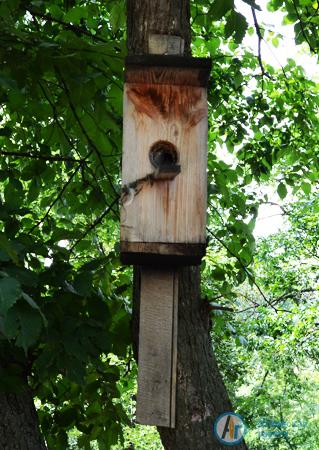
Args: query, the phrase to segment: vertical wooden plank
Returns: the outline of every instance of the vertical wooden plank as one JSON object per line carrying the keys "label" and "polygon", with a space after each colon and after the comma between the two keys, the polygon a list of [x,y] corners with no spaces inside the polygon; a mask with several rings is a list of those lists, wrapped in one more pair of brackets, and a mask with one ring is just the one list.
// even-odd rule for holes
{"label": "vertical wooden plank", "polygon": [[176,371],[177,349],[177,323],[178,293],[177,276],[173,269],[154,269],[142,268],[141,274],[140,333],[139,331],[138,387],[136,421],[143,424],[171,427],[175,426]]}
{"label": "vertical wooden plank", "polygon": [[178,341],[178,280],[178,275],[177,271],[173,271],[173,317],[172,324],[173,322],[172,339],[172,356],[171,379],[171,400],[170,423],[170,428],[175,428],[176,420],[176,397],[177,375],[177,363]]}

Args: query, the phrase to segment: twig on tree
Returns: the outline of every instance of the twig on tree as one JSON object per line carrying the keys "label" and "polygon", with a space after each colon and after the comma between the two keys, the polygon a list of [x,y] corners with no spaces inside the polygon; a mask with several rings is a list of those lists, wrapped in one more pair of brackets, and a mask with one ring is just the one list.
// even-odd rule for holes
{"label": "twig on tree", "polygon": [[273,206],[278,206],[282,211],[284,215],[288,215],[289,214],[287,210],[281,205],[278,203],[270,201],[261,201],[260,204],[267,204]]}
{"label": "twig on tree", "polygon": [[90,62],[89,64],[88,62],[88,66],[96,70],[97,70],[104,75],[105,78],[109,80],[115,85],[122,91],[123,91],[123,85],[120,84],[109,75],[105,70],[98,66],[97,66]]}
{"label": "twig on tree", "polygon": [[70,107],[75,118],[82,132],[90,146],[92,147],[96,154],[98,158],[110,185],[112,189],[116,196],[118,198],[119,194],[116,190],[111,179],[109,174],[105,166],[100,152],[93,140],[91,139],[81,121],[78,115],[75,107],[72,101],[69,89],[60,72],[58,68],[56,68],[56,70],[59,75],[69,102]]}
{"label": "twig on tree", "polygon": [[262,91],[263,89],[263,77],[265,76],[270,79],[272,79],[270,75],[266,72],[262,61],[261,50],[261,43],[263,39],[263,38],[259,24],[257,18],[255,10],[252,6],[251,8],[252,14],[253,15],[254,23],[255,28],[258,39],[258,56],[257,54],[259,65],[261,70],[262,78]]}
{"label": "twig on tree", "polygon": [[267,304],[269,306],[277,312],[278,312],[278,309],[274,307],[263,292],[262,290],[254,278],[250,273],[239,257],[235,253],[231,251],[227,245],[214,233],[207,227],[208,232],[229,252],[231,256],[233,256],[238,261],[240,265],[247,275],[248,277],[257,289],[260,294],[264,300]]}
{"label": "twig on tree", "polygon": [[48,208],[44,216],[29,230],[28,234],[30,234],[39,226],[44,222],[50,213],[50,212],[54,206],[62,197],[65,191],[71,182],[82,166],[83,162],[91,155],[93,151],[90,151],[86,156],[83,161],[76,168],[72,173],[62,188],[57,196],[52,202]]}
{"label": "twig on tree", "polygon": [[234,309],[230,307],[220,305],[212,304],[210,302],[209,307],[209,309],[212,311],[217,310],[230,312],[234,312]]}
{"label": "twig on tree", "polygon": [[294,8],[295,11],[300,23],[301,31],[302,34],[304,38],[309,46],[310,50],[314,53],[316,53],[316,49],[312,46],[307,35],[305,27],[301,16],[297,7],[296,2],[295,0],[292,0]]}
{"label": "twig on tree", "polygon": [[[49,103],[52,109],[55,121],[65,138],[68,143],[69,143],[70,147],[73,147],[76,153],[80,156],[81,156],[77,150],[76,147],[70,137],[69,137],[59,121],[58,116],[55,105],[47,94],[45,90],[40,81],[39,80],[39,84],[44,95],[46,99]],[[91,174],[95,181],[98,187],[99,184],[97,179],[92,169],[87,164],[86,168]],[[119,219],[119,216],[117,212],[113,208],[113,212]],[[46,81],[48,84],[48,80],[43,80]],[[84,159],[80,159],[81,162]],[[57,86],[60,87],[60,85]],[[107,155],[110,156],[112,155]]]}
{"label": "twig on tree", "polygon": [[38,159],[46,161],[57,162],[68,162],[81,163],[81,164],[85,161],[82,159],[75,159],[75,158],[58,155],[47,155],[34,152],[24,152],[12,151],[0,150],[0,155],[3,156],[7,156],[15,158],[23,158]]}
{"label": "twig on tree", "polygon": [[[64,28],[73,32],[77,35],[81,34],[89,37],[94,40],[98,42],[106,43],[110,42],[105,39],[100,37],[93,34],[89,31],[81,26],[76,25],[69,23],[57,18],[53,17],[49,14],[40,13],[33,10],[29,8],[29,9],[26,10],[33,16],[31,17],[37,17],[43,20],[50,22],[53,22],[62,25]],[[109,56],[116,57],[116,55],[106,55]]]}
{"label": "twig on tree", "polygon": [[274,305],[279,303],[290,298],[294,298],[299,296],[300,295],[305,293],[309,293],[318,292],[318,289],[310,288],[306,288],[299,291],[294,291],[286,293],[282,295],[271,301],[272,304]]}
{"label": "twig on tree", "polygon": [[118,197],[113,200],[113,201],[98,218],[97,217],[94,221],[82,235],[81,237],[76,240],[76,241],[71,247],[69,251],[72,253],[75,247],[92,231],[93,231],[98,224],[101,223],[105,216],[111,211],[113,207],[118,201],[119,199],[119,195]]}
{"label": "twig on tree", "polygon": [[[38,82],[45,98],[47,100],[51,107],[53,112],[53,115],[55,122],[59,128],[71,148],[74,148],[75,152],[81,157],[81,156],[77,150],[76,147],[71,139],[67,134],[65,130],[61,124],[58,117],[57,111],[55,105],[50,98],[46,91],[42,85],[41,81]],[[47,80],[43,80],[47,83],[49,83],[49,81]],[[60,88],[60,85],[57,86]]]}

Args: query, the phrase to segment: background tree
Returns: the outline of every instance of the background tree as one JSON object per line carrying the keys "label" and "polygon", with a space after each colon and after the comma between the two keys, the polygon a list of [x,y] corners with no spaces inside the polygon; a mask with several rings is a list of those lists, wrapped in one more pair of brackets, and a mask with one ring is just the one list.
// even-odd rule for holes
{"label": "background tree", "polygon": [[[222,448],[215,438],[212,432],[212,425],[218,416],[226,411],[231,411],[232,407],[212,353],[212,349],[209,331],[210,331],[209,309],[205,303],[201,300],[199,267],[186,267],[179,270],[179,298],[177,376],[176,425],[174,429],[159,427],[161,438],[165,448],[175,450],[189,448],[195,449]],[[127,8],[127,43],[129,54],[148,54],[148,42],[151,34],[180,36],[184,41],[184,54],[188,56],[191,52],[190,45],[190,6],[189,1],[180,0],[148,1],[134,1],[128,1]],[[139,301],[139,269],[136,267],[133,319],[135,326],[134,340],[137,345],[138,339]],[[246,445],[235,446],[244,449]]]}

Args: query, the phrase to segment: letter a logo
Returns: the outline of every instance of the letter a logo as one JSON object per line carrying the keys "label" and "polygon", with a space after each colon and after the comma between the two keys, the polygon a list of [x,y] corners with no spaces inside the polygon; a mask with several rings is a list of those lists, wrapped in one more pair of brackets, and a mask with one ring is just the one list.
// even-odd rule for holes
{"label": "letter a logo", "polygon": [[239,444],[243,439],[244,434],[245,430],[245,425],[241,417],[237,414],[230,412],[224,413],[217,418],[214,425],[214,434],[218,441],[224,444],[229,446]]}

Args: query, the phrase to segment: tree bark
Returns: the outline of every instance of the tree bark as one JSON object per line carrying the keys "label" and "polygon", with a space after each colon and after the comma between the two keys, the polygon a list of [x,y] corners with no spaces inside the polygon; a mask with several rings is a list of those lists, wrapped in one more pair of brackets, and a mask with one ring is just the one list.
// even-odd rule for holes
{"label": "tree bark", "polygon": [[[219,450],[226,448],[216,440],[213,434],[214,420],[222,413],[232,411],[232,407],[212,350],[212,345],[210,337],[210,322],[208,309],[203,307],[200,295],[200,271],[198,267],[186,267],[179,270],[178,342],[177,381],[176,428],[158,428],[162,442],[166,450]],[[190,54],[190,15],[189,0],[127,0],[127,45],[129,54],[148,54],[149,34],[160,34],[181,36],[185,42],[184,55]],[[140,283],[139,267],[135,267],[134,272],[133,318],[132,322],[133,346],[137,357],[138,340]],[[232,447],[237,450],[247,450],[247,446],[243,443]]]}
{"label": "tree bark", "polygon": [[[220,444],[214,436],[213,431],[214,422],[219,415],[233,410],[231,403],[217,365],[212,349],[212,343],[210,337],[210,322],[208,308],[205,308],[200,295],[200,271],[198,267],[180,268],[179,280],[178,349],[177,378],[177,425],[176,429],[159,428],[162,442],[166,450],[220,450],[225,449],[224,445]],[[244,443],[230,448],[241,450],[248,449]]]}
{"label": "tree bark", "polygon": [[32,393],[27,384],[27,382],[22,380],[21,383],[23,387],[19,386],[19,393],[10,393],[0,392],[0,409],[1,413],[0,428],[0,446],[1,450],[48,450],[39,431],[38,419],[34,404]]}
{"label": "tree bark", "polygon": [[127,0],[127,46],[129,54],[149,54],[148,47],[149,34],[162,34],[180,36],[184,41],[184,54],[190,54],[190,44],[191,40],[190,23],[190,9],[189,0]]}

